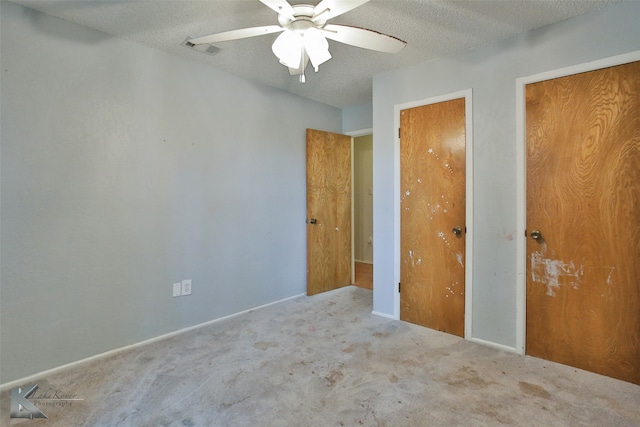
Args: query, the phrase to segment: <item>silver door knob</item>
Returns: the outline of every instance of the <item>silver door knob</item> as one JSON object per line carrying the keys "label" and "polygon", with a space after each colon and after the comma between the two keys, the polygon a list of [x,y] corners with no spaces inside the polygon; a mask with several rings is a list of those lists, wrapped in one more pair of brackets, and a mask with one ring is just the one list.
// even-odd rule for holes
{"label": "silver door knob", "polygon": [[537,241],[541,241],[542,239],[542,235],[540,231],[538,230],[533,230],[531,233],[531,238]]}
{"label": "silver door knob", "polygon": [[462,228],[458,226],[457,226],[452,229],[453,234],[454,234],[458,237],[460,237],[462,234]]}

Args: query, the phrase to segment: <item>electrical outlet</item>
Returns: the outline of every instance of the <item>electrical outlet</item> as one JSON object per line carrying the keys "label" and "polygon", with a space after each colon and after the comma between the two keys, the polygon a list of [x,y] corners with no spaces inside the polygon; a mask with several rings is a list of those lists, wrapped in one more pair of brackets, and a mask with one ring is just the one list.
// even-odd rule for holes
{"label": "electrical outlet", "polygon": [[187,279],[182,281],[182,295],[190,295],[191,293],[192,283],[191,279]]}
{"label": "electrical outlet", "polygon": [[177,297],[182,295],[182,284],[178,282],[173,284],[173,297]]}

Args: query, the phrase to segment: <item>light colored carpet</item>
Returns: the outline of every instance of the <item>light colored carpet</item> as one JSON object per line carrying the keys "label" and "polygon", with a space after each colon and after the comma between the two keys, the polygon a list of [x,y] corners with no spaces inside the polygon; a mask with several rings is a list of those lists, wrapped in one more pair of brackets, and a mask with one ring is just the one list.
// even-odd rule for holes
{"label": "light colored carpet", "polygon": [[372,292],[349,286],[333,292],[291,300],[209,325],[175,337],[70,369],[37,381],[41,391],[49,390],[72,394],[84,399],[65,407],[39,406],[50,418],[39,420],[9,420],[9,391],[2,392],[0,424],[34,426],[414,426],[640,426],[640,386],[533,358],[514,355],[421,327],[372,315]]}

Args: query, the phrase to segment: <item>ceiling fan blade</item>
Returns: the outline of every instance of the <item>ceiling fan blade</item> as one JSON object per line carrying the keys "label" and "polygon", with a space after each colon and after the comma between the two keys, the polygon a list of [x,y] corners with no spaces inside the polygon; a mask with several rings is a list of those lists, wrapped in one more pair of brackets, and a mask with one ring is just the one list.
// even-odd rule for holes
{"label": "ceiling fan blade", "polygon": [[370,1],[371,0],[323,0],[313,8],[313,20],[319,19],[326,20],[345,13],[361,5]]}
{"label": "ceiling fan blade", "polygon": [[189,39],[187,42],[193,45],[205,44],[209,44],[226,41],[252,37],[284,31],[284,28],[278,25],[270,25],[268,26],[254,27],[223,32]]}
{"label": "ceiling fan blade", "polygon": [[280,15],[282,15],[290,19],[294,19],[294,10],[292,6],[285,0],[258,0],[265,5],[273,10]]}
{"label": "ceiling fan blade", "polygon": [[333,24],[327,24],[324,28],[320,30],[326,38],[350,45],[362,48],[389,53],[398,53],[405,47],[406,42],[395,37],[370,30],[356,27]]}

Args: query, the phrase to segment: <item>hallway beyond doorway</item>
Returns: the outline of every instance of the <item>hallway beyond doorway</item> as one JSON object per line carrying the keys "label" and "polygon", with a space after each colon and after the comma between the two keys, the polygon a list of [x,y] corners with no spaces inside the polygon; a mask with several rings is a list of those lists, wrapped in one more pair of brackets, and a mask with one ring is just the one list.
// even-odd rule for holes
{"label": "hallway beyond doorway", "polygon": [[371,290],[373,289],[373,264],[359,262],[355,262],[355,281],[354,285],[361,288]]}

